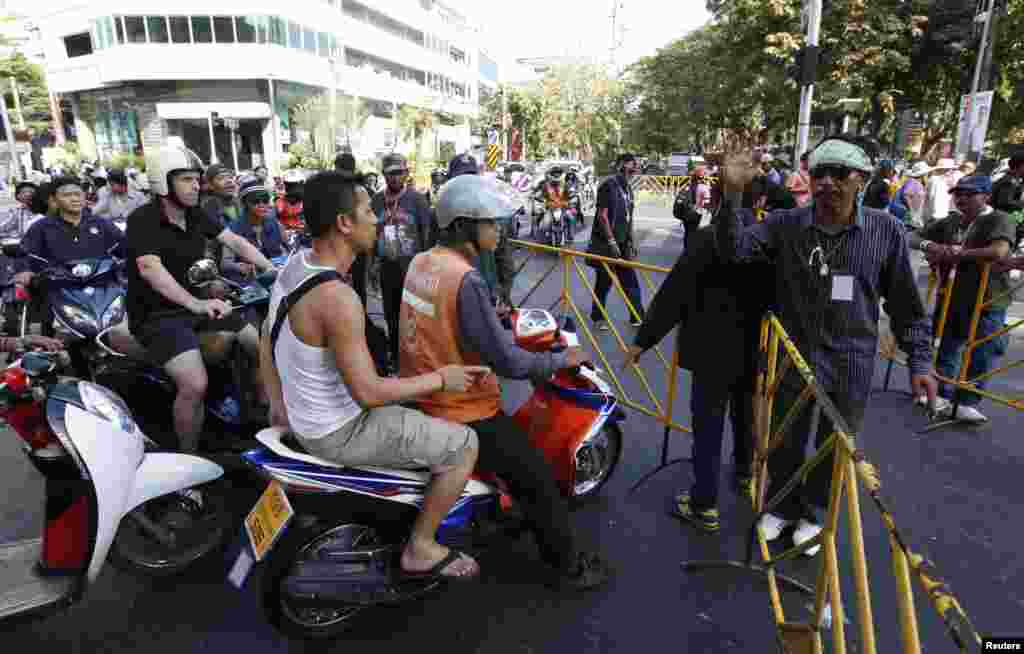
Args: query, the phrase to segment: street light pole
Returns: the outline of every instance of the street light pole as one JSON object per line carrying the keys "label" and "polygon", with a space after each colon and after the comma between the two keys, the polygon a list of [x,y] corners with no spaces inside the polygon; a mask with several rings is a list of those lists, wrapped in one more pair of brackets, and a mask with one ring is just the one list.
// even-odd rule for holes
{"label": "street light pole", "polygon": [[208,115],[208,126],[210,146],[211,149],[210,164],[217,164],[219,161],[216,151],[215,137],[214,133],[213,112],[209,112]]}
{"label": "street light pole", "polygon": [[17,148],[4,94],[0,94],[0,116],[3,120],[11,159],[11,163],[10,176],[24,179],[24,172],[18,157]]}
{"label": "street light pole", "polygon": [[[797,161],[808,148],[808,144],[812,109],[814,90],[814,82],[802,86],[798,123],[797,139],[795,155]],[[819,44],[819,35],[822,7],[821,0],[804,0],[804,9],[806,13],[807,30],[806,35],[806,45],[814,51]]]}

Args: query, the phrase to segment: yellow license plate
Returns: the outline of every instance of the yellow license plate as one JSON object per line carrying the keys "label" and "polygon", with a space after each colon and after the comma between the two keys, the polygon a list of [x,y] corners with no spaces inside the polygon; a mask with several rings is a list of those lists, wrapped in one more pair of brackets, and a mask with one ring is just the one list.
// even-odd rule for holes
{"label": "yellow license plate", "polygon": [[294,511],[280,483],[275,480],[270,483],[252,510],[245,519],[244,525],[256,561],[261,561],[270,550],[293,516]]}

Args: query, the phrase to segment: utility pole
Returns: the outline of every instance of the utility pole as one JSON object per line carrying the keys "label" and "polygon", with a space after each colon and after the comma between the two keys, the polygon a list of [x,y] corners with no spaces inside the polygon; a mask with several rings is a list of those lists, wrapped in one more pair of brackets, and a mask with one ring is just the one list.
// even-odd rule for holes
{"label": "utility pole", "polygon": [[[806,23],[806,47],[805,58],[811,57],[810,65],[815,74],[817,70],[817,55],[822,7],[822,0],[804,0],[804,19]],[[808,144],[813,100],[814,90],[813,77],[809,84],[803,79],[799,112],[795,159],[798,160],[808,148]]]}
{"label": "utility pole", "polygon": [[[980,75],[989,50],[992,46],[989,41],[990,28],[994,11],[994,0],[988,0],[986,10],[984,14],[984,23],[981,41],[979,47],[973,79],[971,93],[968,126],[968,138],[970,139],[974,132],[977,115],[977,104],[979,88]],[[976,160],[979,164],[984,151],[984,143],[980,143]],[[971,158],[974,153],[968,150],[973,144],[968,141],[968,149],[967,158]]]}
{"label": "utility pole", "polygon": [[24,179],[25,175],[18,156],[17,148],[4,94],[0,94],[0,116],[3,120],[11,159],[10,177],[16,177],[20,179]]}
{"label": "utility pole", "polygon": [[330,113],[330,150],[326,153],[328,158],[333,159],[337,148],[337,84],[336,59],[332,57],[330,60],[330,72],[331,76],[329,109]]}
{"label": "utility pole", "polygon": [[216,112],[210,112],[208,115],[208,126],[210,146],[211,149],[210,164],[217,164],[219,161],[216,150],[214,127],[214,120]]}

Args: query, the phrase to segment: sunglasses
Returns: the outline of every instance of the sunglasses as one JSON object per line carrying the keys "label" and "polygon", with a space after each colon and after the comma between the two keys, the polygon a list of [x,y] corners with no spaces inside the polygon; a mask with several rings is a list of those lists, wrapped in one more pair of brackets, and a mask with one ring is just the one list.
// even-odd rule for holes
{"label": "sunglasses", "polygon": [[250,204],[257,205],[268,205],[272,202],[269,196],[256,196],[247,198],[247,200]]}
{"label": "sunglasses", "polygon": [[818,180],[827,176],[836,181],[842,181],[848,178],[854,170],[845,166],[837,165],[819,165],[809,171],[810,176],[814,179]]}

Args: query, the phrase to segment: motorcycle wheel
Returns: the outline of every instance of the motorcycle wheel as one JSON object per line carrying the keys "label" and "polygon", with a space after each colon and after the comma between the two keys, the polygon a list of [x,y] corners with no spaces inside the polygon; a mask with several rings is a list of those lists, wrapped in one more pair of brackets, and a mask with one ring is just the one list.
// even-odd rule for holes
{"label": "motorcycle wheel", "polygon": [[[152,577],[166,577],[178,574],[190,567],[223,551],[231,533],[231,519],[224,484],[215,482],[197,488],[203,492],[204,507],[200,509],[187,497],[174,493],[155,498],[137,507],[122,520],[109,553],[110,562],[119,569]],[[163,543],[145,529],[135,516],[137,511],[144,512],[145,517],[174,535],[179,541],[171,545]]]}
{"label": "motorcycle wheel", "polygon": [[[372,526],[336,520],[328,525],[321,523],[307,528],[293,527],[269,554],[262,580],[261,596],[264,612],[269,622],[278,630],[288,636],[316,640],[333,638],[351,629],[361,613],[373,607],[369,605],[313,599],[305,601],[289,597],[282,587],[296,562],[323,558],[320,551],[340,548],[350,552],[374,550],[388,545]],[[436,588],[441,582],[433,581],[416,584],[403,592],[396,592],[393,603],[399,603],[422,595]]]}
{"label": "motorcycle wheel", "polygon": [[598,495],[611,477],[619,462],[623,447],[623,434],[617,423],[606,422],[600,431],[589,444],[580,449],[575,456],[575,482],[571,499],[573,505],[581,505]]}

